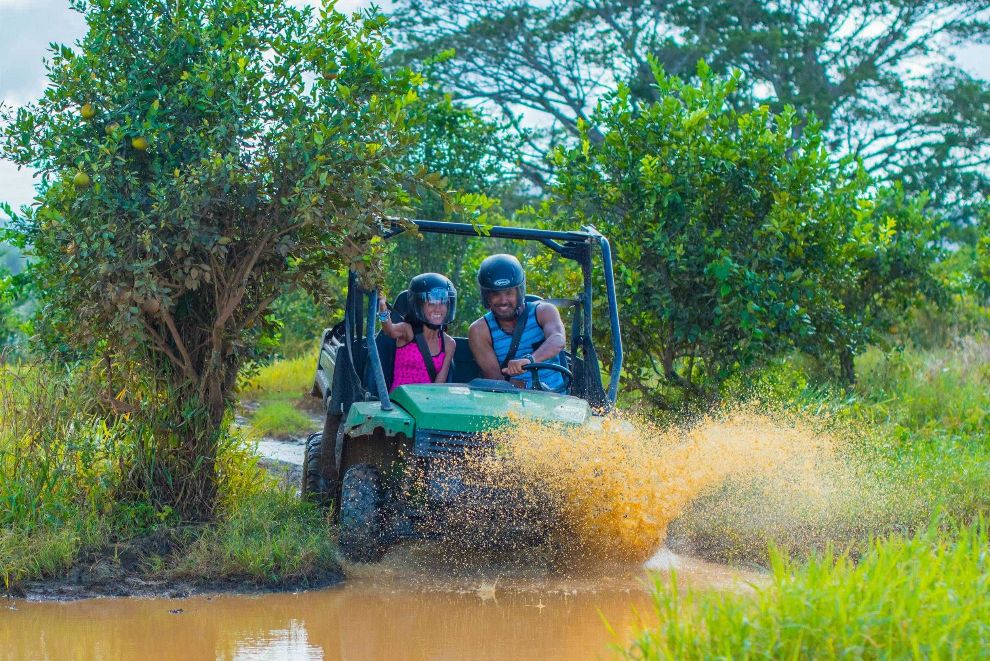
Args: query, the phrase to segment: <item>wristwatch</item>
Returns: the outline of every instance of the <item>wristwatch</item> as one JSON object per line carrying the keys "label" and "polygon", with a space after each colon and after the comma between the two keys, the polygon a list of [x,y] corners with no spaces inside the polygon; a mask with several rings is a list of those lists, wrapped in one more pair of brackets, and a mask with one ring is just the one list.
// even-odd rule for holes
{"label": "wristwatch", "polygon": [[378,318],[381,323],[384,323],[390,320],[390,313],[387,311],[378,311]]}
{"label": "wristwatch", "polygon": [[536,362],[534,359],[532,354],[527,354],[521,357],[524,359],[528,359],[530,365]]}

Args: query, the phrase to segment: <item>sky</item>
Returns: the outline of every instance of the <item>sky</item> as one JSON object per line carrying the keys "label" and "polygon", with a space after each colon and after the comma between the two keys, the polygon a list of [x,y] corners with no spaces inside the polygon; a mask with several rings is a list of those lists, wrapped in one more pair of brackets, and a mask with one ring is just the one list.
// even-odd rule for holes
{"label": "sky", "polygon": [[[0,103],[15,107],[40,97],[46,82],[43,60],[46,56],[49,43],[72,43],[83,35],[85,26],[81,16],[68,8],[68,0],[0,0]],[[34,196],[32,172],[20,170],[11,162],[0,159],[0,201],[8,202],[15,208],[30,202]],[[975,75],[990,79],[990,47],[978,47],[956,53],[958,63]],[[370,0],[338,0],[337,8],[344,12],[371,5]],[[387,0],[379,0],[375,4],[387,11],[392,3]],[[303,4],[308,0],[291,0],[296,4]]]}

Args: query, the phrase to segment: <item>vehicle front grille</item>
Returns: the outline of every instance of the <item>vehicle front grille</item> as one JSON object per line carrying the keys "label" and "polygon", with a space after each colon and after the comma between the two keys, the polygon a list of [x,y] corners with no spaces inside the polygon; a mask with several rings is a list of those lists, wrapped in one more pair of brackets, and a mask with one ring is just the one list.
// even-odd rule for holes
{"label": "vehicle front grille", "polygon": [[468,448],[479,448],[482,444],[477,435],[470,433],[423,429],[419,429],[415,431],[414,450],[414,455],[424,457],[439,457],[462,456]]}

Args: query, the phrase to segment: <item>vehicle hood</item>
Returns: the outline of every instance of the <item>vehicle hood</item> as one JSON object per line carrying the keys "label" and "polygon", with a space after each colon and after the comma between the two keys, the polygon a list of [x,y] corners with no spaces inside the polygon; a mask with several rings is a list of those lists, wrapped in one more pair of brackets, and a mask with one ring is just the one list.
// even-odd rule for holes
{"label": "vehicle hood", "polygon": [[513,419],[530,419],[552,424],[583,425],[592,417],[592,410],[584,400],[571,396],[521,389],[510,392],[495,392],[473,389],[463,384],[417,384],[398,387],[391,395],[391,399],[415,419],[417,429],[428,429],[461,432],[478,432],[506,424]]}

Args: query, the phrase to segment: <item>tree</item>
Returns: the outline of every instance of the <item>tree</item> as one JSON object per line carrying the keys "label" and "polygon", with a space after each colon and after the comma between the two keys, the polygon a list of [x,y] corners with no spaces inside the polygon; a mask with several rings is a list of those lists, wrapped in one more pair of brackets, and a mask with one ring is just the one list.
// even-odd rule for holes
{"label": "tree", "polygon": [[[558,223],[593,222],[611,239],[616,253],[617,284],[629,375],[645,394],[661,404],[665,398],[656,376],[693,397],[710,398],[727,377],[756,368],[784,350],[815,346],[837,356],[839,345],[859,349],[864,328],[878,313],[874,306],[917,285],[931,235],[919,230],[919,205],[897,213],[913,222],[902,242],[885,209],[906,206],[902,194],[869,196],[870,178],[852,161],[834,165],[823,146],[819,126],[810,121],[800,133],[792,129],[801,120],[791,108],[777,115],[764,106],[743,113],[732,98],[740,78],[719,79],[701,64],[696,87],[655,69],[657,102],[637,101],[624,85],[593,114],[590,125],[580,124],[580,145],[570,149],[558,148],[552,156],[558,177],[543,211]],[[918,262],[918,268],[900,270],[894,252]],[[591,140],[589,125],[598,126],[603,138],[596,144]]]}
{"label": "tree", "polygon": [[[404,156],[400,169],[428,173],[437,179],[435,189],[420,185],[416,192],[415,217],[430,220],[459,220],[450,206],[450,198],[470,198],[468,206],[494,205],[510,195],[518,182],[519,176],[515,164],[519,160],[518,142],[505,126],[494,122],[482,112],[471,109],[435,88],[422,92],[418,102],[410,108],[415,120],[413,131],[417,142]],[[386,279],[389,292],[393,294],[405,289],[411,276],[421,272],[438,272],[446,274],[457,284],[473,282],[475,274],[471,271],[483,257],[476,253],[485,245],[456,237],[424,234],[421,239],[403,238],[392,242],[387,259],[389,267]],[[449,194],[442,196],[439,190],[446,190]]]}
{"label": "tree", "polygon": [[[778,114],[791,105],[800,116],[791,129],[800,133],[812,115],[822,123],[831,152],[861,157],[873,175],[907,181],[910,191],[933,190],[937,204],[964,219],[976,192],[988,190],[987,166],[990,161],[990,127],[986,126],[990,95],[987,81],[973,79],[954,65],[949,56],[953,48],[987,40],[990,5],[985,0],[885,2],[866,0],[780,3],[752,0],[724,0],[720,2],[631,2],[627,0],[568,0],[534,4],[517,0],[402,0],[395,11],[406,59],[428,57],[447,50],[456,54],[439,62],[435,75],[440,84],[463,100],[487,103],[503,111],[530,140],[525,172],[542,187],[550,173],[541,159],[547,145],[579,134],[579,121],[587,124],[597,99],[623,81],[634,100],[658,100],[649,59],[657,60],[670,74],[689,78],[699,58],[724,75],[736,68],[744,74],[735,101],[743,108],[765,103]],[[542,115],[554,122],[549,130],[526,133],[523,113]],[[603,135],[592,124],[586,135],[595,144]]]}
{"label": "tree", "polygon": [[146,479],[151,498],[189,518],[211,517],[215,499],[216,448],[239,368],[258,344],[272,300],[285,288],[300,285],[319,292],[325,268],[352,266],[372,282],[381,276],[373,247],[386,219],[409,205],[404,176],[393,167],[409,147],[408,112],[419,76],[382,68],[386,20],[372,12],[348,18],[331,10],[295,9],[283,0],[75,0],[72,7],[84,13],[89,31],[76,50],[58,45],[48,66],[50,84],[41,100],[4,119],[2,155],[42,173],[39,202],[12,219],[21,243],[36,258],[32,272],[42,293],[46,316],[64,337],[82,347],[103,347],[118,360],[136,361],[168,397],[152,400],[140,415],[156,424],[156,471]]}
{"label": "tree", "polygon": [[831,224],[840,234],[835,237],[837,249],[822,268],[820,285],[828,295],[817,297],[815,308],[808,312],[817,332],[799,338],[797,347],[812,355],[837,358],[840,382],[847,387],[855,382],[854,357],[870,344],[879,340],[891,327],[898,326],[910,309],[927,301],[940,305],[948,302],[948,290],[932,269],[944,256],[941,238],[946,223],[927,209],[927,196],[909,196],[899,182],[876,187],[864,178],[856,185],[833,191],[831,202],[833,212],[843,216]]}

